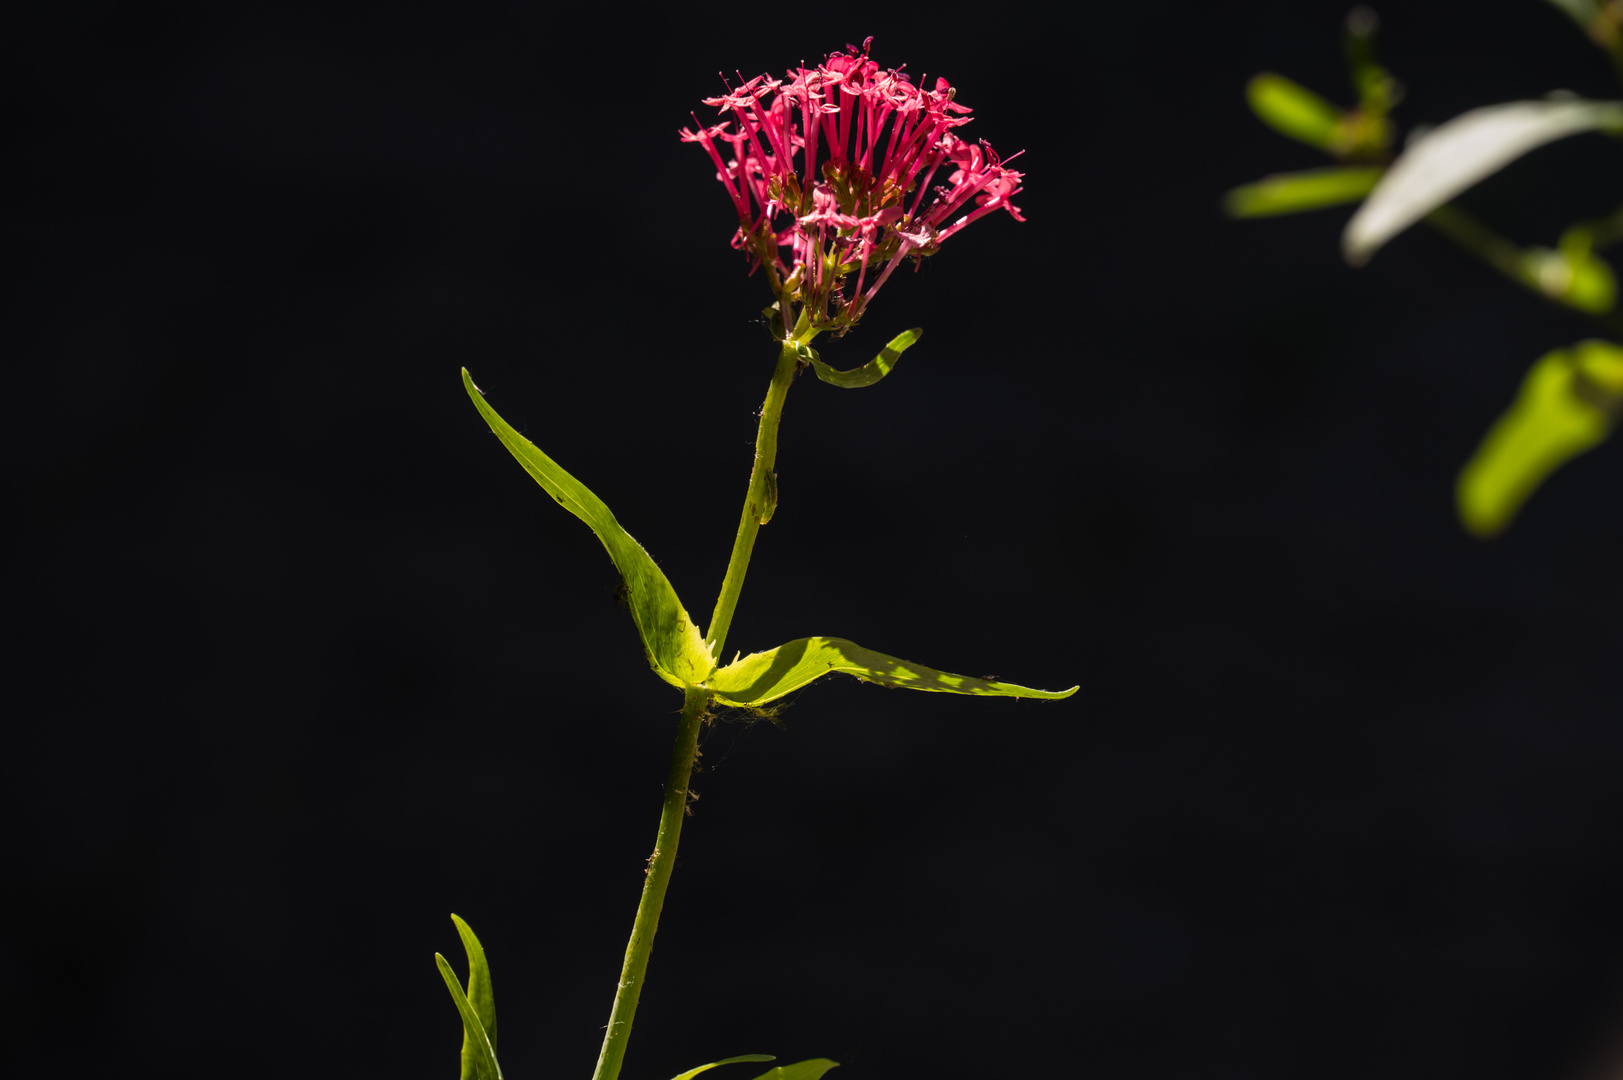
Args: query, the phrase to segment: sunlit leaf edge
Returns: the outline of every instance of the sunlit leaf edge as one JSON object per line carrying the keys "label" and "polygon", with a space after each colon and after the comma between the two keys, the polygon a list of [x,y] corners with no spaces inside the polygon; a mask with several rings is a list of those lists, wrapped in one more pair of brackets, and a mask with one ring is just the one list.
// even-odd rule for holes
{"label": "sunlit leaf edge", "polygon": [[666,681],[678,687],[701,684],[715,665],[701,633],[681,603],[671,583],[643,547],[622,528],[602,500],[507,423],[490,405],[465,368],[461,370],[467,393],[490,428],[517,461],[555,501],[587,524],[600,539],[628,588],[631,611],[653,671]]}
{"label": "sunlit leaf edge", "polygon": [[771,702],[827,674],[843,673],[887,687],[982,696],[1019,697],[1052,700],[1067,698],[1078,691],[1078,686],[1056,693],[993,680],[957,675],[873,651],[839,638],[810,637],[795,640],[773,649],[745,656],[714,672],[707,685],[721,703],[753,707]]}
{"label": "sunlit leaf edge", "polygon": [[839,1063],[825,1058],[816,1058],[776,1067],[758,1076],[753,1080],[817,1080],[830,1070],[839,1066]]}
{"label": "sunlit leaf edge", "polygon": [[702,1065],[676,1076],[672,1080],[688,1080],[716,1067],[735,1063],[771,1061],[776,1059],[774,1055],[754,1054],[748,1054],[731,1057]]}

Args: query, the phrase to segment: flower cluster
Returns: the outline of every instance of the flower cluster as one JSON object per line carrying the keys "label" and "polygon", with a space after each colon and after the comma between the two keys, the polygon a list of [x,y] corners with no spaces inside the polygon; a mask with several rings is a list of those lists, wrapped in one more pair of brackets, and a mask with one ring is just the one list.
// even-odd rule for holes
{"label": "flower cluster", "polygon": [[[915,85],[902,69],[883,70],[867,56],[871,38],[859,49],[853,45],[814,68],[791,69],[783,81],[758,75],[719,97],[703,100],[729,119],[680,133],[683,141],[699,143],[710,155],[740,219],[733,246],[749,254],[752,269],[763,266],[778,301],[775,307],[785,335],[794,327],[842,333],[852,325],[904,257],[933,255],[943,241],[978,218],[1001,209],[1024,221],[1010,199],[1021,191],[1022,174],[1007,167],[984,140],[973,145],[953,133],[970,119],[945,79],[936,79],[932,91]],[[857,281],[848,297],[844,282],[854,271]]]}

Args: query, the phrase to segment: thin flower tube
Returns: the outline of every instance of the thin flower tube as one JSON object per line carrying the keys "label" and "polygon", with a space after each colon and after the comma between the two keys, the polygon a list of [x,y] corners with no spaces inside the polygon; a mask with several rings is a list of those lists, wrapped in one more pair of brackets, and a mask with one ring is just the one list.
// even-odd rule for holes
{"label": "thin flower tube", "polygon": [[682,141],[698,143],[708,154],[739,218],[731,244],[747,254],[752,272],[764,266],[784,338],[830,330],[840,335],[854,325],[903,259],[933,255],[948,237],[997,209],[1025,221],[1012,199],[1021,192],[1022,173],[1007,166],[985,141],[969,143],[954,132],[969,121],[970,108],[955,102],[956,90],[940,77],[928,91],[901,69],[882,69],[869,57],[870,37],[861,48],[850,46],[813,68],[792,68],[783,80],[758,75],[703,103],[717,108],[724,120],[680,131]]}

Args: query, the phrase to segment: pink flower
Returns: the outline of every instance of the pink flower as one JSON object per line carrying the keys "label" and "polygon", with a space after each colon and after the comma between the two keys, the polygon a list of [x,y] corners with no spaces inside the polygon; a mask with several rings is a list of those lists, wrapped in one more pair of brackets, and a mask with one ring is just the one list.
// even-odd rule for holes
{"label": "pink flower", "polygon": [[[935,80],[933,90],[923,90],[901,69],[883,70],[867,56],[871,38],[813,68],[791,69],[783,81],[758,76],[705,101],[726,118],[713,126],[680,131],[683,141],[699,143],[712,159],[740,222],[731,243],[748,255],[752,268],[765,267],[786,335],[795,327],[841,334],[855,324],[871,300],[903,258],[931,256],[948,237],[987,214],[1001,209],[1024,221],[1011,199],[1020,193],[1023,174],[1008,167],[985,142],[968,144],[953,132],[971,119],[944,78]],[[844,283],[854,271],[857,279],[848,299]],[[931,185],[944,172],[945,183]]]}

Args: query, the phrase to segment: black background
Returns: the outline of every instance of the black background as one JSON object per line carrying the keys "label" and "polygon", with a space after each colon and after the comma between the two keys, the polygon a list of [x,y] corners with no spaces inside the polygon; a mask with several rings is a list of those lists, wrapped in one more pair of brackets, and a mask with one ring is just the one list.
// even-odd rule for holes
{"label": "black background", "polygon": [[[50,5],[11,23],[8,343],[4,466],[14,508],[0,1017],[7,1075],[453,1076],[461,1031],[431,954],[462,958],[447,913],[468,917],[491,954],[509,1077],[589,1075],[652,840],[678,696],[647,671],[599,542],[543,495],[490,436],[457,381],[466,364],[494,406],[607,500],[702,618],[723,572],[774,348],[753,318],[769,296],[727,244],[732,212],[700,150],[675,139],[720,69],[776,72],[872,33],[876,60],[950,78],[977,118],[966,132],[1025,155],[1027,224],[991,217],[887,285],[858,332],[821,350],[838,367],[861,363],[906,326],[926,335],[884,384],[852,394],[803,379],[787,402],[778,517],[763,532],[730,645],[747,650],[824,632],[950,669],[1082,692],[1059,704],[916,695],[825,679],[771,724],[714,729],[624,1075],[651,1080],[736,1052],[837,1058],[843,1076],[1574,1077],[1598,1067],[1623,1015],[1623,738],[1617,705],[1623,572],[1623,445],[1607,445],[1557,475],[1503,540],[1475,543],[1452,520],[1451,479],[1534,358],[1595,328],[1517,291],[1429,233],[1405,235],[1358,272],[1335,249],[1346,213],[1232,224],[1216,211],[1226,187],[1321,159],[1260,126],[1243,105],[1243,80],[1271,67],[1345,101],[1337,2],[896,9],[728,4],[641,17],[622,5],[272,6]],[[1385,9],[1381,55],[1409,87],[1405,123],[1558,88],[1616,97],[1604,58],[1550,5],[1424,2]],[[1465,204],[1530,244],[1616,202],[1623,145],[1589,136],[1544,149],[1468,195]]]}

